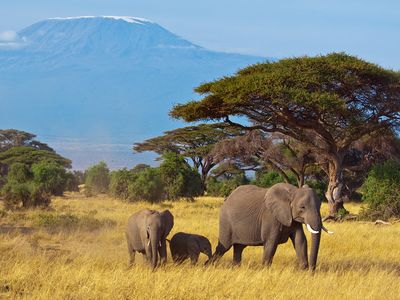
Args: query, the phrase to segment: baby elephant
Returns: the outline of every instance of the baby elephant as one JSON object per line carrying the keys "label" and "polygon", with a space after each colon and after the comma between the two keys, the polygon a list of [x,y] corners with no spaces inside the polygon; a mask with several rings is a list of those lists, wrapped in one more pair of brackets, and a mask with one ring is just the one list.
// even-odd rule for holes
{"label": "baby elephant", "polygon": [[172,238],[170,242],[170,249],[172,257],[174,262],[180,263],[189,258],[190,258],[192,265],[196,265],[200,253],[203,253],[208,256],[209,260],[212,256],[211,245],[209,240],[205,237],[200,235],[180,232],[175,234]]}

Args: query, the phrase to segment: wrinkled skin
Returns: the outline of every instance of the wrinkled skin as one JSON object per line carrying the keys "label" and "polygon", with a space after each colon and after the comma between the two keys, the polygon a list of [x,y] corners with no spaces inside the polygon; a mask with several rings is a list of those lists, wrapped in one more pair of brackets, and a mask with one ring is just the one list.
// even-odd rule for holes
{"label": "wrinkled skin", "polygon": [[212,253],[210,241],[205,237],[201,235],[180,232],[175,234],[172,238],[170,242],[170,247],[172,258],[175,263],[180,263],[189,258],[190,258],[192,265],[194,265],[197,263],[200,253],[207,255],[208,259],[211,259]]}
{"label": "wrinkled skin", "polygon": [[140,211],[139,211],[130,216],[126,229],[126,234],[129,256],[130,254],[130,266],[134,263],[136,252],[142,253],[148,262],[150,262],[153,269],[157,268],[158,262],[158,256],[160,256],[160,264],[164,264],[167,258],[166,243],[166,239],[174,224],[174,219],[172,214],[167,210],[160,212],[153,210],[145,209]]}
{"label": "wrinkled skin", "polygon": [[[294,247],[301,268],[315,269],[321,236],[321,229],[327,230],[322,225],[320,210],[321,203],[314,190],[306,186],[299,188],[289,184],[279,183],[268,189],[261,188],[251,185],[240,186],[226,199],[220,211],[219,240],[216,250],[210,262],[215,261],[233,246],[234,250],[234,256],[233,260],[236,265],[240,263],[243,249],[247,246],[264,246],[263,261],[264,265],[270,265],[278,245],[287,242],[290,237]],[[309,260],[307,253],[307,241],[302,224],[308,224],[314,232],[311,236],[312,244]]]}

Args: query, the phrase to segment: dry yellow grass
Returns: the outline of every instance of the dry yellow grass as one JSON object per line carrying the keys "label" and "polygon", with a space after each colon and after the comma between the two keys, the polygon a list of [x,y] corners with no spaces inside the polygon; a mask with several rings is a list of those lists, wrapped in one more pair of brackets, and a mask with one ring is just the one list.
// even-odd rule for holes
{"label": "dry yellow grass", "polygon": [[[232,251],[228,252],[217,266],[202,267],[205,257],[201,258],[200,265],[193,267],[186,263],[180,266],[174,266],[169,258],[168,265],[153,272],[143,263],[140,254],[137,259],[137,266],[127,269],[128,258],[124,233],[124,226],[129,215],[145,206],[159,209],[169,208],[175,217],[175,225],[170,237],[177,231],[195,232],[209,237],[214,249],[218,235],[218,214],[222,199],[202,197],[194,203],[182,202],[174,203],[168,202],[158,205],[143,203],[129,204],[105,197],[85,199],[72,194],[66,198],[58,198],[53,201],[53,211],[47,212],[33,211],[3,215],[0,221],[2,232],[0,236],[0,298],[47,299],[255,299],[400,299],[400,223],[389,226],[378,226],[364,222],[330,223],[328,227],[336,232],[333,236],[323,235],[316,274],[297,270],[295,266],[295,253],[290,243],[280,245],[271,268],[263,268],[260,263],[262,247],[249,247],[245,249],[243,264],[239,267],[231,267]],[[49,231],[44,226],[47,215],[69,214],[79,218],[82,223],[80,227],[67,230],[61,226],[58,230]],[[11,230],[5,225],[34,227],[35,231],[23,233]],[[360,206],[348,205],[350,212],[357,212]]]}

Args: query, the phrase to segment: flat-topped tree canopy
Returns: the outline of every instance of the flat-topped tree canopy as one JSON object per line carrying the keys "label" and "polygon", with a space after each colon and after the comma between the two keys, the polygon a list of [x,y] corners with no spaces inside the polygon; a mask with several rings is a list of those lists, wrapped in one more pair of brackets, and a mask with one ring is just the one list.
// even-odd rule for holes
{"label": "flat-topped tree canopy", "polygon": [[[270,132],[280,132],[310,143],[320,148],[323,141],[328,146],[346,147],[353,141],[372,131],[384,127],[399,126],[400,118],[400,74],[342,53],[334,53],[325,56],[293,58],[253,65],[239,71],[235,75],[200,85],[194,90],[204,96],[201,100],[177,105],[170,112],[172,117],[184,119],[189,122],[203,120],[218,120],[236,116],[245,116],[257,128]],[[315,141],[315,135],[306,134],[307,130],[314,133],[320,138]]]}
{"label": "flat-topped tree canopy", "polygon": [[161,155],[166,152],[174,152],[191,159],[195,168],[201,173],[202,180],[204,184],[209,172],[217,163],[210,154],[212,149],[216,143],[222,140],[243,134],[243,130],[230,126],[224,123],[219,123],[215,124],[201,124],[194,126],[189,126],[168,131],[165,131],[163,135],[156,137],[134,144],[133,148],[134,152],[139,153],[147,151],[152,151]]}
{"label": "flat-topped tree canopy", "polygon": [[[326,195],[332,205],[340,197],[342,164],[344,154],[353,143],[366,135],[384,128],[398,129],[400,124],[400,73],[390,70],[343,53],[333,53],[323,56],[291,58],[273,62],[266,62],[250,66],[241,70],[234,75],[201,85],[194,90],[203,96],[200,100],[177,105],[169,112],[172,117],[190,122],[204,120],[224,120],[229,124],[249,129],[258,129],[268,132],[279,132],[306,144],[326,157],[329,162],[330,184]],[[231,121],[230,116],[243,116],[250,125],[238,124]]]}

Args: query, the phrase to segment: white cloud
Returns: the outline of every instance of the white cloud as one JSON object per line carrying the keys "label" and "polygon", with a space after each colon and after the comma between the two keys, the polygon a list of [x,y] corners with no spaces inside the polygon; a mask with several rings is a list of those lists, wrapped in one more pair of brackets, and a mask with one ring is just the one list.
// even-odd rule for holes
{"label": "white cloud", "polygon": [[14,31],[2,31],[4,32],[0,32],[0,42],[14,42],[18,40],[18,34]]}
{"label": "white cloud", "polygon": [[4,32],[0,32],[0,49],[17,49],[23,47],[26,43],[26,38],[22,37],[22,38],[19,36],[17,32],[13,31],[2,31]]}

